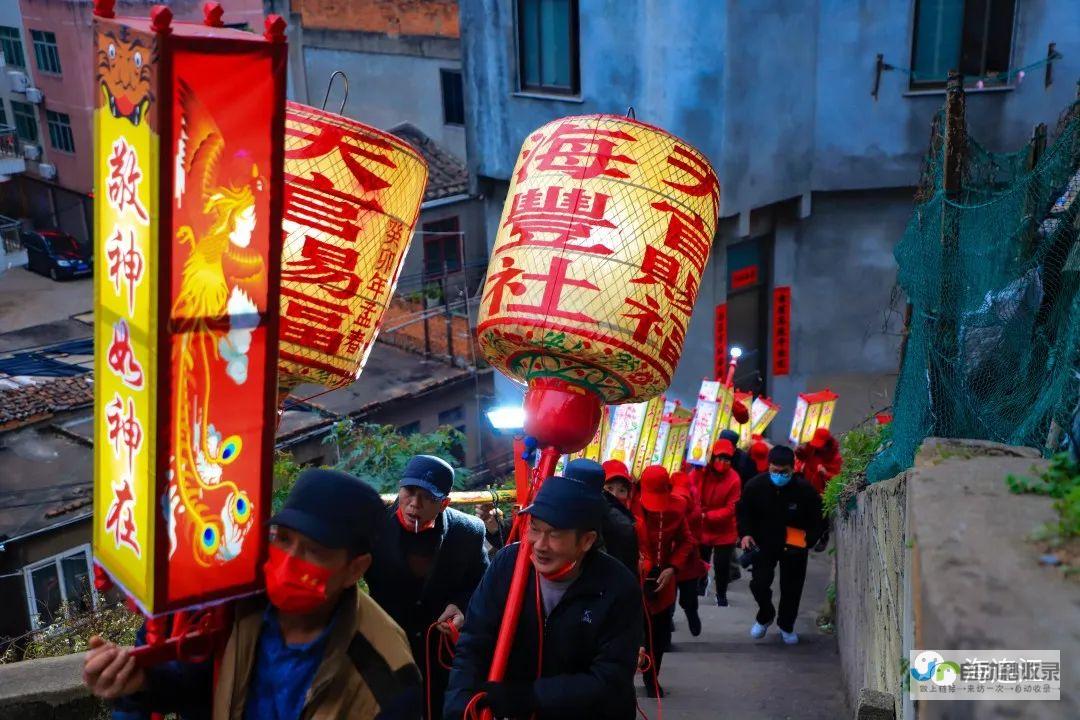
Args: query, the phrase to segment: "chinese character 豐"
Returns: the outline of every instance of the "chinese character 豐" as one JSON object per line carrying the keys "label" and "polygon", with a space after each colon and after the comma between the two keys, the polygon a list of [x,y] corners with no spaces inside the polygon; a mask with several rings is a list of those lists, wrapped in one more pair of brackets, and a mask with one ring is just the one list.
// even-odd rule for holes
{"label": "chinese character \u8c50", "polygon": [[577,188],[569,189],[553,186],[542,190],[534,188],[514,195],[504,226],[510,228],[510,237],[518,237],[516,241],[501,245],[499,251],[524,245],[556,248],[609,256],[614,251],[601,243],[588,244],[572,242],[576,240],[587,240],[596,228],[612,229],[617,227],[604,217],[609,196]]}

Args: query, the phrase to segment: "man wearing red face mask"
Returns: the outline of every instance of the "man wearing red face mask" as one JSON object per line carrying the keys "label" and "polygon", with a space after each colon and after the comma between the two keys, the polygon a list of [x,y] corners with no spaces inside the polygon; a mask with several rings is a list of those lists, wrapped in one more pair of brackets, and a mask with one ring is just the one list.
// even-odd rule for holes
{"label": "man wearing red face mask", "polygon": [[375,530],[385,508],[374,488],[346,473],[312,468],[300,474],[282,510],[270,520],[269,557],[264,566],[268,595],[236,602],[233,625],[221,659],[218,679],[214,684],[212,661],[195,664],[175,662],[140,669],[127,649],[94,637],[84,663],[83,679],[94,694],[107,700],[124,696],[128,708],[151,712],[176,712],[186,717],[263,719],[417,717],[421,714],[421,679],[403,632],[385,612],[356,586],[371,564]]}
{"label": "man wearing red face mask", "polygon": [[684,515],[685,504],[673,501],[671,480],[667,471],[661,464],[646,467],[640,476],[640,515],[637,523],[640,553],[642,560],[641,574],[644,579],[643,589],[651,633],[649,650],[653,661],[653,669],[643,675],[648,698],[663,697],[664,693],[658,679],[664,652],[670,644],[672,629],[672,609],[675,603],[679,569],[687,565],[695,551]]}
{"label": "man wearing red face mask", "polygon": [[485,528],[480,519],[449,507],[449,496],[454,480],[454,470],[448,463],[434,456],[418,455],[409,460],[399,484],[398,500],[388,510],[373,553],[373,564],[366,577],[372,596],[406,632],[415,658],[429,685],[431,720],[440,718],[448,672],[437,659],[439,636],[427,631],[434,623],[439,633],[450,634],[461,628],[464,621],[464,610],[488,566],[488,556],[484,548]]}
{"label": "man wearing red face mask", "polygon": [[726,593],[729,581],[731,557],[738,538],[735,515],[735,509],[741,493],[741,479],[731,464],[735,449],[732,443],[724,438],[714,442],[710,463],[702,472],[698,472],[701,503],[702,528],[701,533],[701,548],[703,559],[712,562],[717,606],[724,607],[728,605]]}

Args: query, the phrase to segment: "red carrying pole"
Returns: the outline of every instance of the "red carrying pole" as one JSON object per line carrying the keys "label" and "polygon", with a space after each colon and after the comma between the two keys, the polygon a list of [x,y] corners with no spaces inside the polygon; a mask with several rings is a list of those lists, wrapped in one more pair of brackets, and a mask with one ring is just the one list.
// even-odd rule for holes
{"label": "red carrying pole", "polygon": [[[531,547],[526,538],[524,532],[519,532],[521,544],[516,560],[512,578],[488,677],[490,682],[500,682],[504,678],[514,637],[518,623],[531,564]],[[558,452],[553,446],[542,449],[537,470],[537,480],[533,485],[531,495],[535,494],[545,479],[553,475],[559,456]],[[525,522],[524,516],[519,514],[515,520],[515,525]],[[482,717],[491,718],[491,713],[486,709]]]}

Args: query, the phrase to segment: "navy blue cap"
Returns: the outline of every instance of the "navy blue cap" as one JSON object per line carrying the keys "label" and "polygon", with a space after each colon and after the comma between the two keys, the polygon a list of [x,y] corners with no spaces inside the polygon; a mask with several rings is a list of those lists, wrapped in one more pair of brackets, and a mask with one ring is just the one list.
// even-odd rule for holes
{"label": "navy blue cap", "polygon": [[605,505],[600,489],[578,480],[560,476],[553,476],[544,481],[534,498],[532,504],[520,511],[545,522],[558,529],[598,530],[601,524]]}
{"label": "navy blue cap", "polygon": [[740,439],[739,433],[730,429],[725,429],[718,435],[719,439],[725,439],[731,442],[734,446],[738,446]]}
{"label": "navy blue cap", "polygon": [[601,464],[592,460],[584,458],[579,458],[569,462],[566,466],[564,471],[564,475],[571,479],[580,481],[595,489],[599,492],[603,490],[605,479],[605,473]]}
{"label": "navy blue cap", "polygon": [[417,455],[410,460],[399,483],[399,487],[418,487],[424,489],[434,496],[436,500],[444,500],[452,489],[455,474],[452,466],[440,458],[429,455]]}
{"label": "navy blue cap", "polygon": [[365,482],[345,472],[310,467],[299,474],[282,509],[271,518],[270,524],[290,528],[329,548],[344,548],[354,554],[369,553],[386,510],[386,506],[375,489]]}

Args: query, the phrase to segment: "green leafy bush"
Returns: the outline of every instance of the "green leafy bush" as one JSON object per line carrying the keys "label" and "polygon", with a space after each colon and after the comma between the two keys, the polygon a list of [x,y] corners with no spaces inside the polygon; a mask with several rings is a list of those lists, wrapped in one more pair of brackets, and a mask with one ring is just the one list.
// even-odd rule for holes
{"label": "green leafy bush", "polygon": [[[455,488],[460,489],[467,483],[469,471],[458,464],[454,456],[454,449],[466,444],[466,435],[451,427],[444,426],[431,433],[400,434],[392,425],[356,423],[351,420],[344,420],[335,424],[331,432],[323,442],[337,446],[339,460],[332,467],[353,474],[367,481],[381,493],[396,493],[398,482],[410,458],[419,454],[435,455],[451,463],[455,468]],[[303,468],[288,453],[277,453],[274,464],[275,490],[272,505],[275,511],[283,504],[298,474]]]}
{"label": "green leafy bush", "polygon": [[855,495],[866,483],[866,469],[870,462],[887,441],[890,425],[860,425],[841,436],[840,441],[843,463],[841,472],[827,483],[823,496],[824,513],[829,517],[835,516],[838,510],[845,508]]}
{"label": "green leafy bush", "polygon": [[105,606],[103,600],[97,609],[79,611],[72,605],[63,605],[57,620],[46,627],[17,639],[11,643],[0,658],[0,664],[38,658],[60,656],[89,650],[89,638],[97,634],[110,641],[123,645],[134,645],[136,631],[142,626],[143,618],[140,614],[131,611],[122,602]]}
{"label": "green leafy bush", "polygon": [[1043,473],[1033,478],[1021,477],[1010,474],[1007,478],[1008,486],[1013,493],[1021,493],[1045,495],[1054,498],[1054,507],[1059,515],[1059,521],[1056,527],[1050,528],[1052,533],[1065,540],[1080,537],[1080,466],[1073,462],[1068,453],[1060,453],[1053,457],[1050,464]]}

